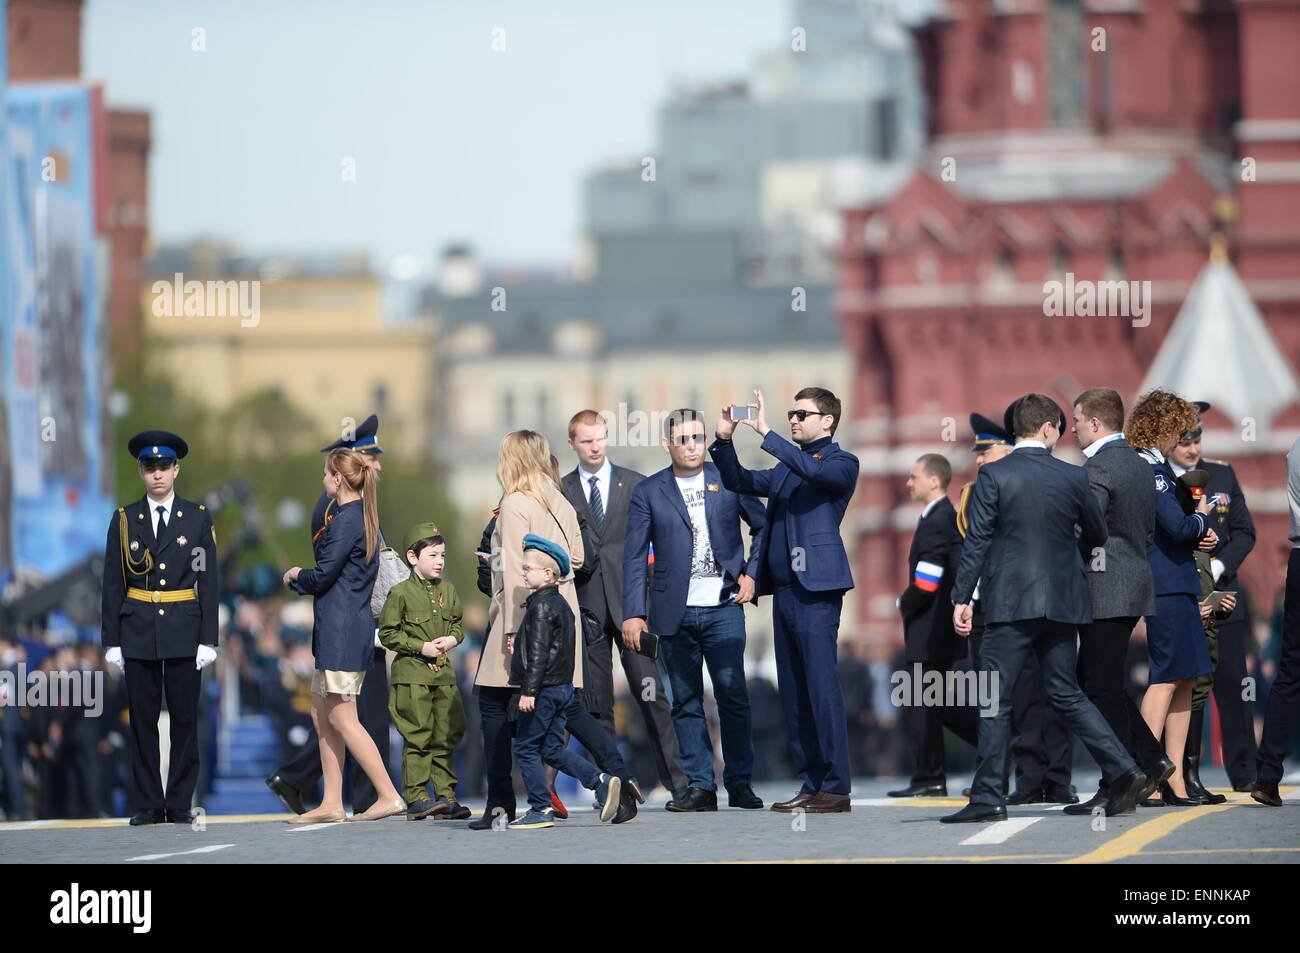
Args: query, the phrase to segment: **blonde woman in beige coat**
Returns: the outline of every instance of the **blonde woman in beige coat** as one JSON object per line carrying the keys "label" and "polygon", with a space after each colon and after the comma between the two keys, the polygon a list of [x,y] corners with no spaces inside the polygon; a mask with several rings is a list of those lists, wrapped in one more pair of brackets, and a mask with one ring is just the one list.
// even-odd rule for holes
{"label": "blonde woman in beige coat", "polygon": [[[487,804],[483,816],[469,825],[476,830],[490,828],[495,815],[504,814],[513,820],[515,801],[511,771],[512,758],[510,725],[506,713],[514,688],[510,688],[508,676],[514,637],[523,617],[523,604],[529,592],[523,581],[523,537],[530,532],[564,546],[570,557],[571,571],[558,585],[576,620],[581,618],[573,574],[583,564],[584,555],[577,515],[551,474],[549,443],[543,435],[522,429],[505,435],[500,446],[497,476],[503,492],[491,545],[492,588],[488,635],[474,680],[483,730],[487,781]],[[574,686],[582,689],[581,633],[575,641]]]}

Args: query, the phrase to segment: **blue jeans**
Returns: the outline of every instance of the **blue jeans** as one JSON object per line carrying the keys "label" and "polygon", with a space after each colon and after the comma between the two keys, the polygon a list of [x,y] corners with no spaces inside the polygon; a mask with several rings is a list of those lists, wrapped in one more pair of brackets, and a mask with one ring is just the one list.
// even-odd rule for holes
{"label": "blue jeans", "polygon": [[704,711],[702,664],[707,664],[718,710],[724,765],[724,785],[727,789],[750,782],[753,768],[752,717],[744,671],[745,633],[743,608],[737,603],[707,607],[688,607],[676,633],[661,639],[660,646],[672,694],[671,715],[679,743],[683,770],[693,788],[715,792],[713,750]]}
{"label": "blue jeans", "polygon": [[575,695],[572,683],[542,688],[536,697],[534,710],[527,712],[520,710],[516,724],[514,752],[524,784],[530,808],[538,811],[551,805],[550,789],[542,766],[543,762],[579,780],[586,788],[594,790],[599,782],[600,772],[587,760],[565,748],[564,739],[566,720],[565,711]]}

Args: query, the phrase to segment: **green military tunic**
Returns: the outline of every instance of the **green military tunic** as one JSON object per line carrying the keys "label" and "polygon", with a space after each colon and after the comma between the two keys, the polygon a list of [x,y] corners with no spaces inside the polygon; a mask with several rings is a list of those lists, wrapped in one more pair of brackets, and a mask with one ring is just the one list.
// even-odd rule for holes
{"label": "green military tunic", "polygon": [[381,615],[379,637],[385,647],[397,653],[390,672],[390,713],[403,739],[403,794],[409,804],[428,797],[426,784],[432,780],[435,797],[454,799],[457,780],[451,755],[466,733],[465,715],[454,668],[448,656],[422,657],[423,643],[449,635],[459,644],[464,640],[461,604],[454,585],[443,579],[423,580],[413,570],[409,578],[390,589]]}
{"label": "green military tunic", "polygon": [[[1194,684],[1190,710],[1194,712],[1202,708],[1207,700],[1213,685],[1213,673],[1218,667],[1218,638],[1217,625],[1220,620],[1213,611],[1209,616],[1202,618],[1212,664],[1211,672],[1198,677]],[[1201,599],[1204,600],[1215,588],[1210,554],[1199,550],[1194,553],[1201,590]]]}

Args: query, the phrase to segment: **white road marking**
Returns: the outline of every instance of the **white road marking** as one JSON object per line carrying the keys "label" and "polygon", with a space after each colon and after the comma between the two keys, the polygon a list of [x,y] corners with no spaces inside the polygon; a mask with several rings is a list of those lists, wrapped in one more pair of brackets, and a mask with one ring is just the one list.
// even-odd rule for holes
{"label": "white road marking", "polygon": [[183,851],[156,854],[144,855],[134,857],[126,858],[126,861],[148,861],[183,855],[209,853],[235,846],[232,844],[219,844],[205,846]]}
{"label": "white road marking", "polygon": [[8,824],[0,825],[0,830],[7,831],[16,831],[36,829],[59,823],[58,820],[49,819],[45,820],[38,820],[26,822],[15,822]]}
{"label": "white road marking", "polygon": [[971,845],[990,845],[1003,843],[1016,834],[1041,820],[1041,817],[1027,817],[995,822],[986,826],[975,834],[959,842],[962,846]]}

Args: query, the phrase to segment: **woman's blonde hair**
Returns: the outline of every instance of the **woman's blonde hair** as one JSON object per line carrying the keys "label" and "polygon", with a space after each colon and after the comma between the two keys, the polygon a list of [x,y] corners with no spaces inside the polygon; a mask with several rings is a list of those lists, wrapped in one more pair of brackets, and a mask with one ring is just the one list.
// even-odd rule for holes
{"label": "woman's blonde hair", "polygon": [[364,520],[367,564],[372,560],[377,546],[379,529],[377,510],[377,475],[358,451],[339,447],[329,453],[326,464],[329,471],[338,475],[352,490],[361,493]]}
{"label": "woman's blonde hair", "polygon": [[1172,434],[1182,434],[1196,428],[1199,413],[1194,405],[1171,392],[1159,389],[1154,389],[1140,396],[1130,415],[1123,432],[1129,445],[1135,448],[1157,448],[1162,438]]}
{"label": "woman's blonde hair", "polygon": [[548,508],[550,498],[557,485],[551,473],[549,442],[542,434],[528,430],[520,430],[506,434],[501,443],[497,471],[497,478],[505,495],[521,491]]}

